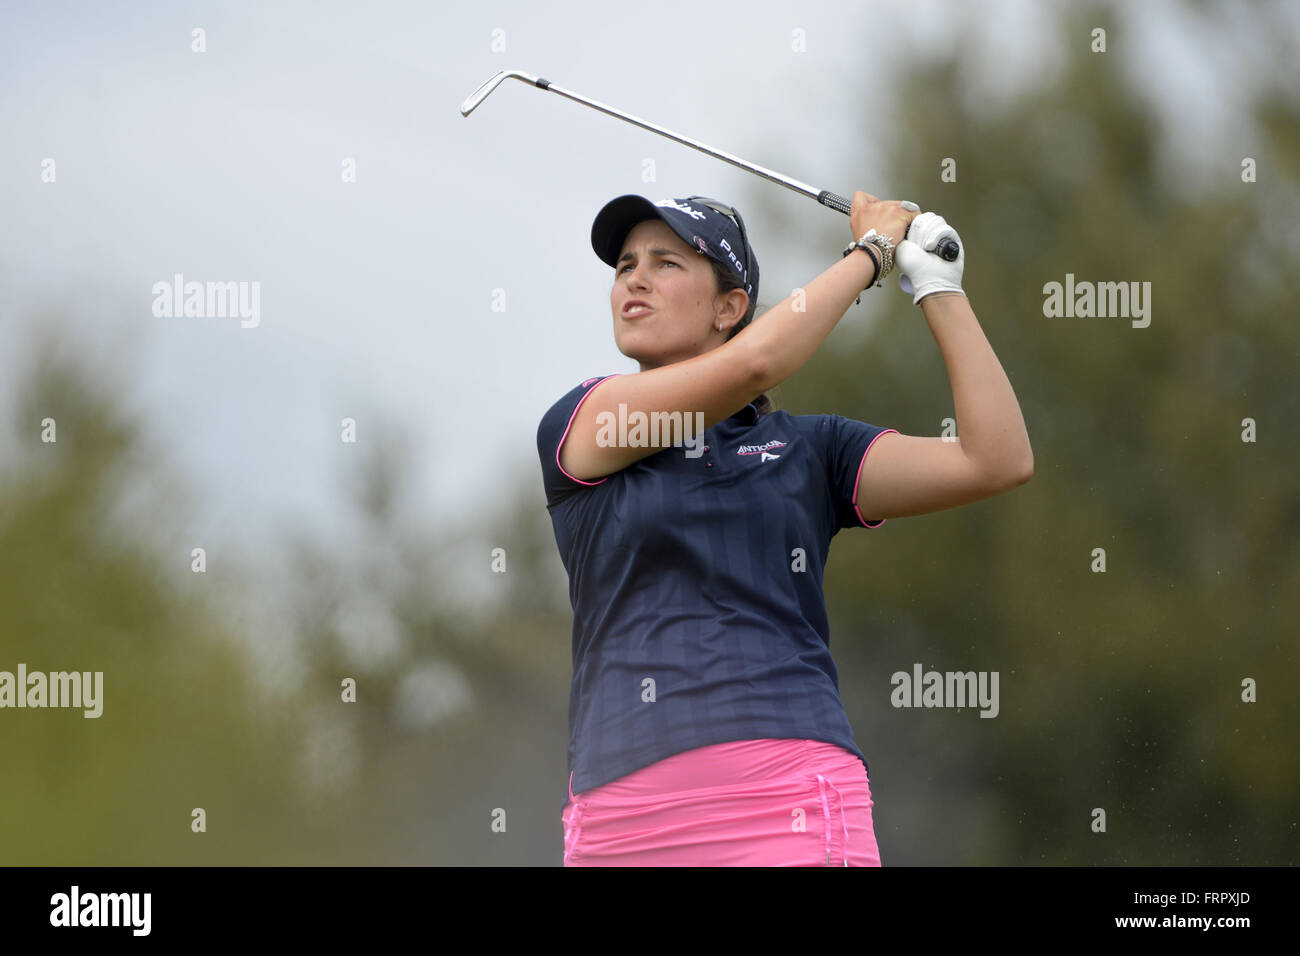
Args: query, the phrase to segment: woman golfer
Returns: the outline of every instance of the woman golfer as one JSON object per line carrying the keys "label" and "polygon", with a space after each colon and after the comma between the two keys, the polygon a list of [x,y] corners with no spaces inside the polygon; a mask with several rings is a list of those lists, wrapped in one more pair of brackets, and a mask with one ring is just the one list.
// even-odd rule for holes
{"label": "woman golfer", "polygon": [[[851,209],[852,242],[839,261],[753,322],[760,278],[757,260],[737,211],[703,196],[658,201],[627,194],[604,205],[591,228],[595,253],[615,271],[610,302],[618,351],[639,363],[639,373],[593,377],[576,386],[546,412],[538,429],[538,445],[550,517],[569,583],[573,612],[569,773],[562,810],[565,865],[879,865],[865,755],[856,743],[839,694],[822,585],[830,541],[840,528],[878,528],[887,518],[928,513],[996,495],[1028,481],[1033,455],[1017,400],[961,289],[965,250],[951,263],[933,253],[941,239],[959,237],[939,216],[857,191]],[[800,370],[860,294],[895,268],[895,255],[904,290],[914,293],[947,365],[961,440],[909,436],[834,414],[796,415],[774,410],[764,393]]]}

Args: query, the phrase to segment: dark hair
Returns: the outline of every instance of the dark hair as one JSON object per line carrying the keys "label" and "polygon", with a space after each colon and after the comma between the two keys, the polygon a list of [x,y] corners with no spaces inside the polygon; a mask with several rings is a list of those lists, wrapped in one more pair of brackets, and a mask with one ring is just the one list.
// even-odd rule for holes
{"label": "dark hair", "polygon": [[[709,257],[716,279],[719,296],[732,290],[742,288],[743,284],[739,275],[731,268],[714,259]],[[729,330],[726,341],[729,341],[751,323],[757,310],[758,303],[756,298],[750,298],[747,311],[743,318]],[[759,416],[769,414],[775,410],[774,404],[767,394],[763,392],[752,401],[757,408]]]}

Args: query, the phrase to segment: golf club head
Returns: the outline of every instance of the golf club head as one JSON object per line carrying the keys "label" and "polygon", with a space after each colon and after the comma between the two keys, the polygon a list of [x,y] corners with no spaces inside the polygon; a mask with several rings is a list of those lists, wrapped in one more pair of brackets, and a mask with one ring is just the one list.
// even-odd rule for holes
{"label": "golf club head", "polygon": [[472,93],[461,105],[460,110],[463,116],[468,117],[473,110],[507,78],[515,78],[538,86],[538,77],[521,71],[510,70],[498,72]]}

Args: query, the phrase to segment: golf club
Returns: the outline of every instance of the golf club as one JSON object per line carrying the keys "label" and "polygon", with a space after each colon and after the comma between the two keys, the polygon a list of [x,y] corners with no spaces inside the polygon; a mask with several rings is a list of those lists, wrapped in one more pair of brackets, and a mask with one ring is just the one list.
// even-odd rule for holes
{"label": "golf club", "polygon": [[[548,80],[517,70],[499,71],[472,93],[460,107],[461,114],[467,118],[505,79],[515,78],[543,90],[548,90],[676,141],[763,177],[816,200],[820,203],[847,215],[851,213],[852,201],[827,190],[817,188],[743,159],[573,92],[554,85]],[[961,251],[958,243],[949,237],[939,241],[937,252],[945,261],[954,261]]]}

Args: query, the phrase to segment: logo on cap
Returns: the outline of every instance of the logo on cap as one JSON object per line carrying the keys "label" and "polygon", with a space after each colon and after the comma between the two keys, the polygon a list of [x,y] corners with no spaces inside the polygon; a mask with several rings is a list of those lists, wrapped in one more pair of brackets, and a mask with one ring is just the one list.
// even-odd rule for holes
{"label": "logo on cap", "polygon": [[696,219],[702,219],[706,218],[706,214],[690,206],[670,198],[655,202],[654,205],[661,207],[668,207],[676,209],[691,216]]}

